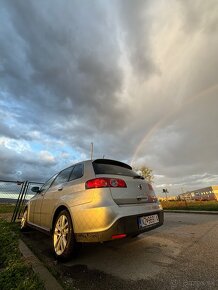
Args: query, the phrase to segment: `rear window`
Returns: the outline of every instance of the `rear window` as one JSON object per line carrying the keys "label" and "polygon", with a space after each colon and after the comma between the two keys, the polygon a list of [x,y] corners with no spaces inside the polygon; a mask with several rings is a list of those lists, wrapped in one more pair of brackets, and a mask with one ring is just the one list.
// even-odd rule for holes
{"label": "rear window", "polygon": [[102,174],[117,175],[121,175],[133,177],[138,176],[138,174],[131,169],[131,167],[126,164],[122,163],[123,162],[104,160],[103,158],[103,161],[97,160],[93,162],[93,167],[96,175]]}

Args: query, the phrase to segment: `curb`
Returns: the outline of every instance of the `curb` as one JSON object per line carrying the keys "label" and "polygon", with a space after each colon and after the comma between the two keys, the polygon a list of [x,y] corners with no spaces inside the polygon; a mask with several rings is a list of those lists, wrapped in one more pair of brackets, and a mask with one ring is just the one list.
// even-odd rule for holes
{"label": "curb", "polygon": [[205,214],[218,215],[218,211],[201,211],[185,210],[164,210],[164,212],[177,213],[184,213],[199,214]]}
{"label": "curb", "polygon": [[63,288],[61,286],[48,270],[42,263],[32,252],[22,240],[19,240],[19,248],[26,261],[31,265],[34,271],[40,278],[44,283],[45,289],[48,290],[63,290]]}

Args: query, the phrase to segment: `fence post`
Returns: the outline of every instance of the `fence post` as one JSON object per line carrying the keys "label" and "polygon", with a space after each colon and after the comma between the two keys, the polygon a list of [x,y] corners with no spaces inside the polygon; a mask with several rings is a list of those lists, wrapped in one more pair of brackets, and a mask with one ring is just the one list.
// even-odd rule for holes
{"label": "fence post", "polygon": [[[23,191],[24,183],[25,182],[19,182],[20,183],[22,183],[22,185],[17,199],[15,207],[13,213],[11,220],[11,222],[14,222],[15,219],[14,218],[17,207],[18,201],[20,198],[21,192]],[[17,181],[17,185],[18,183]]]}
{"label": "fence post", "polygon": [[30,182],[27,182],[27,185],[25,190],[20,204],[18,213],[17,214],[18,220],[20,217],[20,215],[24,205],[27,193],[29,188]]}
{"label": "fence post", "polygon": [[28,187],[28,183],[30,182],[26,181],[25,182],[24,181],[18,197],[15,207],[11,221],[11,222],[15,222],[22,203],[23,198],[25,195],[25,193]]}

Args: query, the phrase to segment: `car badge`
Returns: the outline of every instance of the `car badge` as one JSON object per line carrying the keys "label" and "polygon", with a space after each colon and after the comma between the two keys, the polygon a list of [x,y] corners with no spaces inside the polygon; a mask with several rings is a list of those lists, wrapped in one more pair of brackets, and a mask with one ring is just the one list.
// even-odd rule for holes
{"label": "car badge", "polygon": [[138,187],[141,191],[142,189],[142,185],[140,184],[139,183]]}

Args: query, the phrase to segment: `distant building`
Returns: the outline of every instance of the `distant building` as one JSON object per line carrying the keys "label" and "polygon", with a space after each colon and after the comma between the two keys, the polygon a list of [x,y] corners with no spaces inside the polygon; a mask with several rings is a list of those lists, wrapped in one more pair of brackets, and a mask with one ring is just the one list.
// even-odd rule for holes
{"label": "distant building", "polygon": [[203,188],[191,191],[186,192],[179,195],[178,194],[178,199],[183,200],[196,200],[196,201],[200,200],[204,201],[209,200],[217,200],[218,202],[218,186],[212,186],[204,188]]}

